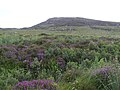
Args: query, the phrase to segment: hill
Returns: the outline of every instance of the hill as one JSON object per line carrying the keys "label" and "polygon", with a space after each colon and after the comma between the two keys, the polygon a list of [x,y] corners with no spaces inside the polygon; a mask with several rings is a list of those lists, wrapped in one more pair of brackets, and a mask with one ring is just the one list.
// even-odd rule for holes
{"label": "hill", "polygon": [[38,24],[28,28],[31,29],[36,29],[50,27],[67,26],[91,26],[89,27],[98,26],[120,26],[120,22],[113,22],[103,21],[91,19],[82,18],[78,17],[54,17],[56,18],[51,18],[43,22]]}

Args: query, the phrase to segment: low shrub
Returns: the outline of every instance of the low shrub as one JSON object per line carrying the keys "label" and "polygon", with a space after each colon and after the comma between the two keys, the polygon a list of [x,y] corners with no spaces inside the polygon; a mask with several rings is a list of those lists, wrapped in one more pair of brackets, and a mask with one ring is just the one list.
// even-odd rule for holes
{"label": "low shrub", "polygon": [[19,82],[15,85],[14,89],[17,90],[56,90],[57,84],[52,80],[33,80],[31,81],[25,81]]}

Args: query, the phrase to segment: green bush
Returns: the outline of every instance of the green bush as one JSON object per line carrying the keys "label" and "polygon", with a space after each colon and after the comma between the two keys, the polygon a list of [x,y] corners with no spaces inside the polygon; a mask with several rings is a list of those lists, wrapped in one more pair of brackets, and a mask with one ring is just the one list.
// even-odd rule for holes
{"label": "green bush", "polygon": [[89,75],[85,75],[81,77],[76,79],[73,83],[72,86],[71,90],[97,90],[96,85],[95,87],[94,79],[91,79]]}
{"label": "green bush", "polygon": [[63,75],[62,80],[66,82],[72,82],[76,80],[76,78],[81,76],[83,72],[82,71],[80,67],[77,63],[73,62],[68,62],[66,68],[66,70]]}

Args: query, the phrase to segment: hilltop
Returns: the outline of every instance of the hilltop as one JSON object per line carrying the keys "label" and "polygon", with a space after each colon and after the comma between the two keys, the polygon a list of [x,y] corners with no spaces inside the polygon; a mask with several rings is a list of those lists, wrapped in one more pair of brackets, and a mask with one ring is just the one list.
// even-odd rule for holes
{"label": "hilltop", "polygon": [[120,22],[115,22],[103,21],[91,19],[76,17],[56,17],[54,18],[50,18],[47,20],[38,24],[28,28],[32,29],[36,29],[50,27],[67,26],[91,26],[89,27],[98,26],[120,26]]}
{"label": "hilltop", "polygon": [[[87,26],[93,29],[103,29],[106,30],[106,25],[107,27],[108,25],[107,30],[109,29],[108,27],[110,26],[110,30],[112,26],[113,28],[116,27],[120,27],[120,22],[115,22],[105,21],[90,19],[78,17],[53,17],[55,18],[50,18],[47,20],[43,22],[37,24],[30,27],[18,28],[0,28],[0,30],[21,30],[36,29],[46,29],[52,27],[58,28],[59,27],[63,27],[61,26],[65,27],[64,26],[68,28],[69,27],[74,29],[76,26],[79,27],[83,26]],[[103,27],[101,28],[101,26],[105,26]]]}

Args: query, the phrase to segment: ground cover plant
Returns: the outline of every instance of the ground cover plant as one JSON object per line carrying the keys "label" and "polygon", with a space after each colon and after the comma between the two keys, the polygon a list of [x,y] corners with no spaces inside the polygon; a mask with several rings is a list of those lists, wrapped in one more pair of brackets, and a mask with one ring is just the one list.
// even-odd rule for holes
{"label": "ground cover plant", "polygon": [[87,27],[78,27],[74,30],[70,31],[48,30],[14,30],[0,31],[0,90],[119,90],[120,88],[120,38],[119,36],[120,32],[118,27],[117,31],[113,31],[92,29]]}

